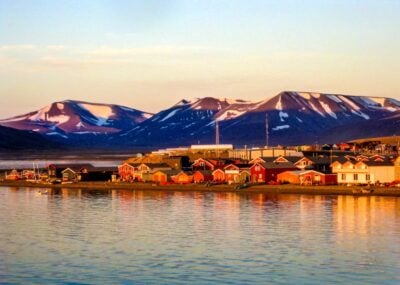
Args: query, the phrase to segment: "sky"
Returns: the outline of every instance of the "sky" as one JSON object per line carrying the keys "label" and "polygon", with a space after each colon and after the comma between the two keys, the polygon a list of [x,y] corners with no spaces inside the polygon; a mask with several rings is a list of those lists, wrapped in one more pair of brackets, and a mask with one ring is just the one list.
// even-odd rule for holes
{"label": "sky", "polygon": [[0,0],[0,119],[33,111],[57,101],[70,99],[92,102],[118,104],[149,112],[156,112],[169,107],[184,98],[211,97],[260,101],[287,90],[400,98],[400,1],[396,0],[309,0],[242,0],[145,0],[141,1],[93,0]]}

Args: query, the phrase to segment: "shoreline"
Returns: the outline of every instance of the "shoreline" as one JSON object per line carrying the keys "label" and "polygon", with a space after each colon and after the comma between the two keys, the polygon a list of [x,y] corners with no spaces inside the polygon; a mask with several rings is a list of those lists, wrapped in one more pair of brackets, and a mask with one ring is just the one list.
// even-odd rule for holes
{"label": "shoreline", "polygon": [[340,195],[363,196],[385,196],[400,197],[400,188],[392,187],[393,188],[383,187],[373,187],[373,192],[367,193],[362,193],[361,190],[367,188],[360,186],[340,186],[336,185],[326,186],[303,186],[290,184],[278,185],[251,185],[248,188],[236,189],[234,185],[213,185],[207,188],[205,184],[178,184],[158,185],[150,183],[140,183],[138,182],[132,183],[92,182],[83,182],[64,184],[52,184],[38,183],[23,181],[0,181],[0,186],[7,187],[28,187],[32,188],[71,189],[114,190],[163,191],[172,191],[191,192],[195,191],[202,192],[230,192],[256,194],[296,194],[319,195]]}

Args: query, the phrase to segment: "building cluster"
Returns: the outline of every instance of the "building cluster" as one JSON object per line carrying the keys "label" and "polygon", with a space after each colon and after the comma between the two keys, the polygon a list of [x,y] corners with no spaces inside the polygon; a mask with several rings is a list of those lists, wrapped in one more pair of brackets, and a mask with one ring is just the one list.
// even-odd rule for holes
{"label": "building cluster", "polygon": [[201,183],[220,184],[241,184],[245,183],[262,184],[284,184],[288,183],[303,185],[353,185],[396,184],[396,181],[400,181],[400,157],[377,154],[368,156],[346,151],[332,150],[305,151],[297,152],[293,155],[261,156],[252,159],[234,158],[219,158],[191,157],[187,155],[174,155],[162,153],[154,153],[129,159],[114,167],[95,167],[90,164],[49,164],[44,171],[38,172],[34,170],[11,170],[6,173],[5,179],[12,180],[21,180],[19,179],[46,181],[55,183],[60,182],[68,183],[80,181],[93,181],[126,182],[130,183],[139,182],[146,182],[162,184],[174,183],[179,184]]}

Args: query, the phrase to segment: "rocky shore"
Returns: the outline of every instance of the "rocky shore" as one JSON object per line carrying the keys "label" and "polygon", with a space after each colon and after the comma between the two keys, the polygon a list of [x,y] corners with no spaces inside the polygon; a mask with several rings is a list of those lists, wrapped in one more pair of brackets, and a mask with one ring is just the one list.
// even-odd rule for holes
{"label": "rocky shore", "polygon": [[216,192],[260,193],[271,194],[298,194],[321,195],[342,195],[365,196],[395,196],[400,197],[400,188],[394,187],[373,187],[369,188],[360,186],[341,186],[337,185],[329,186],[304,186],[287,184],[283,185],[251,185],[248,187],[239,189],[233,185],[221,184],[223,185],[212,185],[208,187],[204,184],[187,184],[183,185],[175,184],[160,185],[149,183],[120,183],[98,182],[85,182],[62,184],[52,184],[38,183],[23,181],[0,181],[0,186],[17,187],[53,188],[74,189],[116,190],[136,190],[159,191],[193,191]]}

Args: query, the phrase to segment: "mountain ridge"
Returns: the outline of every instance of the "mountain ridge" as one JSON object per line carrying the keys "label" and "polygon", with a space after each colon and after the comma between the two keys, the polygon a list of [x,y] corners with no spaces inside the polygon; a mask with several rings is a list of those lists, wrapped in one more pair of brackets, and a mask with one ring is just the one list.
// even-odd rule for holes
{"label": "mountain ridge", "polygon": [[270,145],[291,145],[325,143],[343,141],[366,137],[393,135],[400,129],[400,101],[389,97],[333,94],[310,92],[284,91],[272,97],[256,102],[247,101],[242,99],[233,99],[206,97],[189,100],[183,99],[170,107],[153,114],[120,105],[93,103],[83,101],[69,100],[55,102],[37,111],[0,121],[0,125],[22,129],[33,130],[46,136],[49,140],[77,146],[100,146],[113,148],[142,146],[159,147],[209,143],[215,143],[215,121],[219,120],[220,138],[221,143],[231,143],[235,145],[262,146],[267,143],[266,131],[268,127],[268,141]]}

